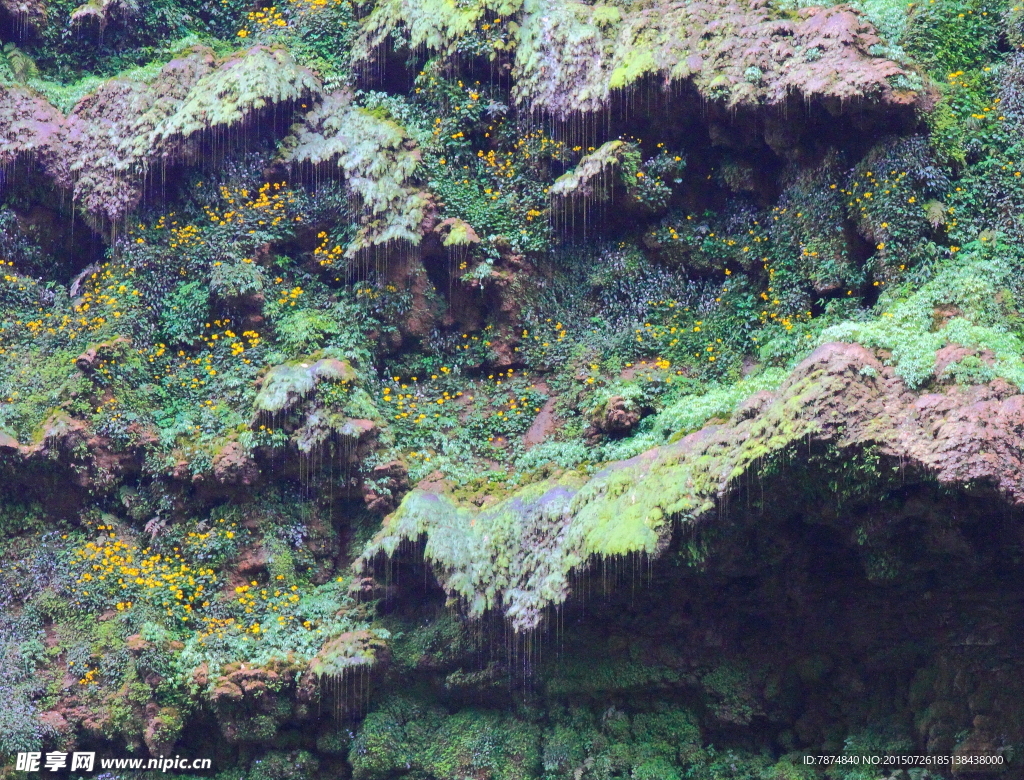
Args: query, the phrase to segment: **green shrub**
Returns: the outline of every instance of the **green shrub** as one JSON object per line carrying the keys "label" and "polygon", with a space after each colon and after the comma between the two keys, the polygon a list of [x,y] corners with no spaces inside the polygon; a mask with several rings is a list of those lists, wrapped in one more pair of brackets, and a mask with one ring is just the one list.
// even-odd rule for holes
{"label": "green shrub", "polygon": [[349,757],[355,780],[383,780],[399,772],[412,771],[435,777],[485,777],[494,780],[524,780],[535,776],[540,763],[538,727],[514,716],[485,710],[466,709],[452,714],[407,699],[392,697],[384,705],[367,716],[355,738]]}
{"label": "green shrub", "polygon": [[172,344],[190,344],[196,341],[202,332],[210,315],[208,286],[199,280],[179,283],[168,297],[160,316],[161,334]]}

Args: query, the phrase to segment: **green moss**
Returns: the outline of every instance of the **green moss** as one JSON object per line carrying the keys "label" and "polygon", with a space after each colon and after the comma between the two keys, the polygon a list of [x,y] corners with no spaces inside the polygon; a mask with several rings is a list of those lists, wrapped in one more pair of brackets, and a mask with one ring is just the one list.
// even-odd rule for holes
{"label": "green moss", "polygon": [[[1004,291],[1015,277],[1013,259],[1015,251],[1009,246],[990,239],[963,246],[963,253],[948,261],[932,280],[903,298],[893,296],[886,300],[879,318],[865,323],[849,322],[825,329],[818,341],[849,341],[892,352],[888,361],[910,387],[917,388],[935,377],[935,351],[950,343],[972,349],[989,351],[994,355],[991,367],[983,371],[957,367],[951,368],[951,375],[962,381],[987,381],[987,377],[998,376],[1024,389],[1024,362],[1021,358],[1024,347],[1019,337],[1006,326],[1013,300]],[[944,310],[952,315],[937,328],[936,319]]]}
{"label": "green moss", "polygon": [[486,23],[490,17],[506,17],[516,13],[523,5],[522,0],[500,0],[493,2],[478,0],[459,2],[452,0],[385,0],[377,3],[363,25],[360,38],[356,44],[355,55],[361,58],[369,57],[390,38],[394,44],[406,46],[411,49],[423,48],[448,54],[454,53],[458,40],[474,31],[479,23]]}
{"label": "green moss", "polygon": [[731,450],[726,444],[698,449],[685,441],[651,450],[630,460],[613,463],[588,480],[574,473],[532,484],[494,505],[480,510],[459,506],[446,496],[415,490],[409,494],[361,556],[366,565],[378,555],[392,556],[403,541],[426,539],[425,555],[446,591],[461,598],[470,616],[500,607],[518,630],[537,626],[546,607],[564,602],[568,595],[570,573],[596,558],[659,553],[670,536],[674,521],[693,521],[712,509],[721,491],[750,467],[772,453],[779,452],[814,429],[814,424],[801,418],[801,393],[815,387],[810,377],[791,386],[786,402],[772,406],[772,413],[752,424],[749,434]]}
{"label": "green moss", "polygon": [[322,776],[319,771],[320,761],[305,749],[289,753],[277,751],[271,751],[252,762],[248,772],[248,780],[312,780]]}
{"label": "green moss", "polygon": [[531,722],[494,711],[468,709],[452,714],[410,699],[394,697],[366,717],[356,737],[349,755],[354,780],[384,780],[400,772],[411,772],[437,778],[474,777],[484,780],[524,780],[535,777],[539,764],[539,728]]}
{"label": "green moss", "polygon": [[287,49],[258,46],[228,59],[215,70],[198,81],[175,112],[157,125],[152,134],[152,141],[159,142],[177,138],[187,138],[195,134],[218,128],[228,129],[237,126],[255,112],[276,105],[289,105],[319,93],[321,88],[319,82],[311,72],[299,65]]}
{"label": "green moss", "polygon": [[[797,90],[853,96],[875,79],[874,91],[889,91],[886,83],[868,61],[850,57],[838,70],[827,62],[838,53],[829,39],[800,31],[796,39],[785,39],[779,33],[778,16],[713,4],[683,8],[663,7],[655,14],[641,8],[627,10],[572,2],[553,4],[526,0],[516,55],[516,95],[523,103],[561,116],[595,111],[608,104],[613,92],[635,86],[645,77],[656,75],[667,81],[690,80],[706,98],[723,100],[733,105],[778,100],[784,84]],[[791,80],[795,61],[790,60],[788,75],[778,62],[752,56],[753,49],[747,48],[748,36],[771,41],[792,50],[800,65],[799,76]],[[762,75],[755,81],[745,77],[748,68],[757,66]],[[849,76],[862,70],[866,80],[857,83]],[[813,74],[820,69],[822,76],[831,69],[830,76],[819,80]],[[904,71],[889,64],[890,76]],[[608,23],[616,14],[622,18],[618,24]]]}
{"label": "green moss", "polygon": [[474,657],[482,648],[482,638],[468,619],[451,609],[445,609],[413,621],[395,621],[386,623],[394,636],[391,646],[392,659],[410,673],[419,668],[451,668],[461,660]]}
{"label": "green moss", "polygon": [[572,658],[552,664],[546,672],[546,693],[555,698],[586,696],[598,699],[606,695],[655,690],[680,684],[682,676],[677,670],[658,664],[613,657],[602,653],[588,652],[587,648],[577,647]]}
{"label": "green moss", "polygon": [[385,646],[385,642],[377,632],[365,631],[347,632],[325,644],[310,664],[310,672],[318,677],[341,678],[351,669],[371,666],[375,663],[377,655]]}
{"label": "green moss", "polygon": [[660,412],[650,425],[676,438],[699,429],[713,419],[728,419],[740,404],[755,393],[776,390],[788,376],[788,372],[781,368],[769,368],[733,384],[723,384],[704,393],[684,395]]}
{"label": "green moss", "polygon": [[[691,79],[707,97],[724,97],[733,104],[779,99],[782,90],[813,82],[811,89],[846,97],[866,89],[889,91],[883,76],[859,55],[849,58],[838,71],[820,54],[835,55],[832,39],[812,33],[793,43],[780,35],[775,15],[710,4],[684,9],[664,7],[658,12],[609,4],[591,5],[578,2],[549,3],[538,0],[509,0],[499,3],[456,3],[446,0],[423,3],[392,0],[377,3],[364,25],[354,56],[367,61],[389,38],[394,44],[423,49],[446,56],[459,51],[459,45],[495,19],[518,13],[514,32],[516,96],[523,104],[561,116],[595,111],[607,105],[613,91],[629,88],[647,76],[658,75],[667,80]],[[779,58],[756,84],[742,77],[748,68],[763,61],[748,54],[749,38],[760,36],[778,41],[803,61],[801,75],[791,81]],[[889,65],[888,76],[906,73],[895,65]],[[848,73],[863,70],[863,79],[847,78]],[[899,26],[885,17],[886,24],[896,32]],[[804,56],[804,50],[816,50],[819,56]],[[700,38],[701,44],[691,48],[690,41]],[[827,78],[815,79],[817,68]]]}
{"label": "green moss", "polygon": [[[715,778],[733,775],[705,774],[707,764],[715,755],[713,749],[705,751],[697,720],[688,709],[662,704],[654,708],[631,712],[614,706],[607,708],[598,719],[587,708],[572,706],[562,709],[553,707],[549,715],[551,723],[543,734],[543,777],[547,780],[578,775],[593,780],[615,777],[648,778]],[[736,764],[745,763],[741,758]]]}
{"label": "green moss", "polygon": [[[635,637],[622,627],[643,618],[632,604],[610,619],[615,642],[569,623],[567,653],[542,653],[522,697],[489,611],[526,633],[597,567],[665,556],[657,571],[687,566],[697,584],[740,524],[714,519],[741,477],[776,481],[831,518],[835,503],[869,517],[891,485],[883,456],[896,434],[878,417],[850,442],[841,423],[851,392],[885,393],[891,376],[857,347],[821,350],[841,373],[796,363],[828,339],[866,343],[912,387],[1006,379],[1024,388],[1021,252],[1020,101],[1019,11],[978,2],[867,0],[813,11],[789,0],[766,3],[497,0],[284,1],[270,24],[243,0],[122,2],[16,0],[29,9],[0,57],[0,431],[0,478],[53,494],[44,508],[14,494],[1,503],[0,751],[60,747],[37,714],[53,709],[85,718],[95,738],[137,746],[148,723],[160,737],[197,733],[221,673],[277,674],[240,717],[224,702],[212,706],[247,744],[221,753],[226,779],[287,780],[309,777],[594,780],[796,780],[813,772],[769,753],[819,738],[838,751],[848,728],[796,713],[798,690],[846,680],[842,662],[807,649],[783,705],[753,669],[729,655],[689,663],[665,638],[678,614]],[[204,595],[151,587],[71,556],[100,523],[129,549],[182,555]],[[388,599],[381,627],[371,623],[379,582],[338,576],[351,557],[395,567],[420,546],[450,600]],[[857,520],[854,549],[873,588],[893,588],[917,568],[911,543]],[[352,673],[372,682],[366,722],[312,723],[316,703]],[[919,127],[863,153],[877,131],[903,128],[923,79],[907,52],[937,81],[938,106],[920,106],[936,155]],[[924,675],[911,692],[922,736],[969,717],[944,718]],[[644,418],[622,436],[586,428],[616,397]],[[868,729],[847,739],[848,756],[905,750],[900,733]],[[368,488],[400,497],[407,465],[414,489],[384,524],[366,508]],[[65,683],[71,664],[97,670],[97,685]],[[259,477],[265,488],[231,484],[233,466]],[[934,352],[952,343],[956,359],[937,372]],[[543,445],[524,436],[543,407]],[[325,442],[352,467],[334,470]],[[769,555],[780,555],[788,539],[771,536]]]}
{"label": "green moss", "polygon": [[276,413],[292,409],[303,399],[321,382],[335,382],[350,383],[356,380],[357,374],[348,363],[334,359],[317,359],[312,356],[306,359],[276,366],[267,373],[255,402],[255,408],[262,412]]}
{"label": "green moss", "polygon": [[950,72],[967,70],[981,66],[995,57],[1000,33],[998,21],[1003,7],[986,0],[941,0],[919,7],[910,18],[905,40],[905,48],[915,59],[928,67],[940,78],[945,78]]}
{"label": "green moss", "polygon": [[623,158],[631,149],[636,156],[636,150],[622,140],[615,140],[607,142],[594,151],[582,157],[574,169],[558,178],[551,187],[549,192],[552,198],[585,199],[595,203],[608,198],[613,184],[626,176],[623,170]]}

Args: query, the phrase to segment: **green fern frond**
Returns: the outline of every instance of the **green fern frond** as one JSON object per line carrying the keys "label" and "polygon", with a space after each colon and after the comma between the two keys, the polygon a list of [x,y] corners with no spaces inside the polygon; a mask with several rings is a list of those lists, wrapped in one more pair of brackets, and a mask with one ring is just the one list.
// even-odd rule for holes
{"label": "green fern frond", "polygon": [[3,46],[2,53],[8,67],[15,81],[23,83],[39,75],[38,67],[33,59],[13,43],[8,43]]}

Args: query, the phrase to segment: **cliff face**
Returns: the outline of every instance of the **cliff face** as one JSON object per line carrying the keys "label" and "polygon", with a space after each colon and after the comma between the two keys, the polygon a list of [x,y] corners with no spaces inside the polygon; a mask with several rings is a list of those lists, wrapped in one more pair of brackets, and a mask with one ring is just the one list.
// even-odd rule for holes
{"label": "cliff face", "polygon": [[989,494],[1010,508],[1021,504],[1022,475],[1018,443],[1024,421],[1024,395],[1002,379],[968,388],[955,385],[930,392],[914,392],[870,351],[859,345],[828,343],[817,349],[796,367],[776,392],[760,391],[739,405],[728,422],[712,425],[627,460],[609,463],[588,479],[570,472],[532,485],[489,507],[460,506],[431,486],[412,491],[363,553],[362,565],[367,566],[380,554],[392,554],[404,542],[426,541],[424,553],[445,591],[469,605],[476,614],[502,607],[516,630],[536,629],[547,608],[563,604],[570,594],[569,582],[596,559],[641,555],[656,558],[671,545],[673,535],[710,523],[732,502],[732,493],[763,472],[766,462],[827,456],[839,463],[860,464],[868,458],[867,473],[881,477],[880,461],[899,464],[900,480],[922,481]]}
{"label": "cliff face", "polygon": [[[925,6],[764,3],[287,0],[281,3],[0,2],[0,776],[18,777],[16,754],[30,750],[212,758],[211,776],[230,778],[751,780],[1017,777],[1024,754],[1021,543],[1024,423],[1022,97],[1021,16],[1011,5],[935,0]],[[870,756],[935,756],[927,765],[870,763]],[[843,760],[809,765],[806,754]]]}

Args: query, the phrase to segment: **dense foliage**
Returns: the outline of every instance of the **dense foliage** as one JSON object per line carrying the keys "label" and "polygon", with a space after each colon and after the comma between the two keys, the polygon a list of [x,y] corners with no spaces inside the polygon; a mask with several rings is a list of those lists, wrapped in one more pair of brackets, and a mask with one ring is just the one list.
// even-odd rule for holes
{"label": "dense foliage", "polygon": [[[589,561],[663,549],[648,528],[557,524],[580,484],[616,489],[604,468],[729,418],[752,395],[775,390],[817,346],[840,340],[870,347],[911,392],[1002,381],[1024,392],[1024,11],[1005,0],[874,1],[809,11],[802,3],[541,2],[285,0],[279,3],[106,0],[0,3],[0,728],[0,777],[19,750],[68,747],[84,732],[92,743],[154,756],[199,737],[190,723],[218,722],[218,777],[489,778],[773,779],[883,777],[851,764],[820,770],[799,764],[803,753],[921,752],[907,720],[856,712],[830,733],[778,727],[775,741],[736,736],[760,714],[745,697],[753,672],[727,662],[661,678],[643,647],[547,662],[524,683],[483,640],[501,633],[455,616],[455,608],[483,622],[504,609],[514,631],[542,623]],[[424,550],[452,603],[423,620],[388,606],[392,587],[367,577],[418,553]],[[295,724],[332,708],[336,717],[303,737]],[[435,503],[403,495],[417,483],[445,496]],[[971,739],[968,730],[935,743],[951,750]],[[511,705],[494,687],[530,689]],[[552,484],[565,496],[535,503]]]}

